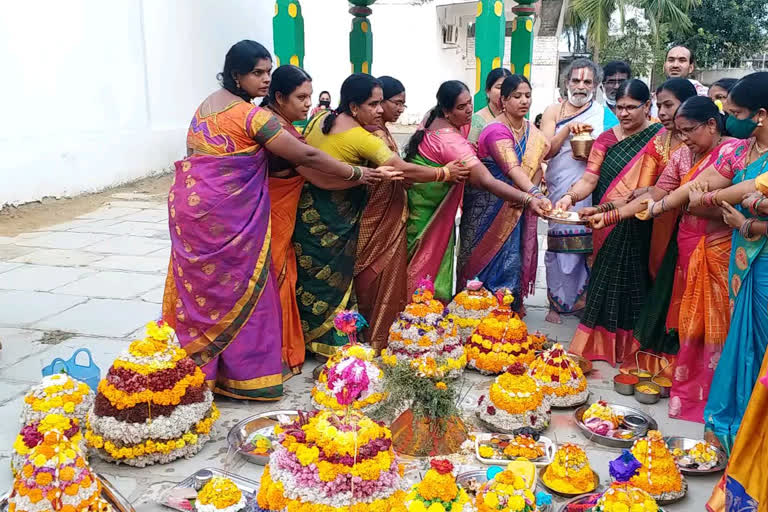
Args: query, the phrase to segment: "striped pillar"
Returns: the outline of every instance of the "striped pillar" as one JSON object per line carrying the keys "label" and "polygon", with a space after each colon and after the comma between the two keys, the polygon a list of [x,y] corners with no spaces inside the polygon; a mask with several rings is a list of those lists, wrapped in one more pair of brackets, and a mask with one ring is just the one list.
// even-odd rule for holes
{"label": "striped pillar", "polygon": [[530,80],[531,76],[531,68],[533,48],[533,29],[535,8],[534,5],[538,0],[517,0],[518,4],[512,8],[515,16],[511,38],[511,72],[517,74],[521,74]]}
{"label": "striped pillar", "polygon": [[352,5],[349,11],[353,16],[352,25],[350,33],[350,57],[352,73],[372,73],[373,49],[373,38],[370,19],[368,17],[372,12],[369,6],[373,4],[376,0],[349,0]]}
{"label": "striped pillar", "polygon": [[299,0],[275,0],[275,14],[273,18],[273,39],[276,58],[276,66],[283,64],[291,64],[302,68],[305,54],[304,31],[304,21]]}
{"label": "striped pillar", "polygon": [[504,0],[478,0],[475,31],[476,78],[474,104],[475,111],[480,110],[488,104],[485,92],[485,80],[487,75],[491,70],[502,66],[504,58],[505,28]]}

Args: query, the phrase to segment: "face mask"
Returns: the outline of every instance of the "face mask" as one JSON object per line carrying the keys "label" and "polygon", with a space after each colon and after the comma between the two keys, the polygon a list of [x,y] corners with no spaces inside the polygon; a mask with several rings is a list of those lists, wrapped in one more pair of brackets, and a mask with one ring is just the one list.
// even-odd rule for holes
{"label": "face mask", "polygon": [[330,101],[322,100],[320,102],[319,100],[319,105],[327,108],[330,107]]}
{"label": "face mask", "polygon": [[757,113],[753,112],[745,119],[738,119],[732,116],[728,116],[726,120],[726,131],[732,136],[739,139],[748,139],[757,127],[758,123],[751,118]]}
{"label": "face mask", "polygon": [[568,99],[570,103],[576,107],[581,107],[585,105],[591,101],[594,94],[591,90],[586,96],[581,96],[575,97],[569,88],[568,92]]}

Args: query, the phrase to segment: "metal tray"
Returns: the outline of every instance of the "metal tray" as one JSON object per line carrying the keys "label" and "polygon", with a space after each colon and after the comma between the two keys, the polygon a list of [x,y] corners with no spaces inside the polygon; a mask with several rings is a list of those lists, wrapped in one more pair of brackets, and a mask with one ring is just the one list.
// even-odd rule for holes
{"label": "metal tray", "polygon": [[246,500],[249,502],[255,499],[259,488],[259,483],[249,479],[219,469],[211,468],[204,468],[199,470],[182,481],[168,491],[163,499],[163,505],[181,512],[188,512],[193,508],[185,508],[169,503],[167,499],[167,495],[177,489],[193,489],[198,490],[196,484],[196,476],[202,472],[209,471],[213,477],[224,477],[230,479],[243,493],[246,497]]}
{"label": "metal tray", "polygon": [[[504,466],[513,459],[489,459],[481,457],[479,453],[480,441],[489,441],[493,438],[504,439],[512,439],[515,435],[483,433],[475,433],[475,454],[477,459],[484,464],[493,465],[499,465]],[[536,459],[530,461],[537,466],[545,466],[551,463],[554,458],[556,450],[556,444],[550,439],[544,436],[540,436],[538,443],[543,445],[545,455]]]}
{"label": "metal tray", "polygon": [[[99,479],[102,484],[102,497],[118,512],[135,512],[134,508],[131,504],[111,483],[107,478],[100,474],[96,473],[95,476]],[[10,495],[10,491],[7,491],[0,499],[0,512],[7,512],[8,508],[8,503]]]}
{"label": "metal tray", "polygon": [[277,418],[282,415],[293,416],[299,415],[297,410],[277,410],[263,413],[246,418],[231,428],[227,436],[227,440],[230,452],[234,451],[250,462],[261,465],[266,465],[269,461],[269,456],[255,455],[242,450],[242,446],[247,442],[249,437],[256,431],[273,427],[278,423]]}
{"label": "metal tray", "polygon": [[547,491],[560,497],[567,498],[571,498],[579,496],[583,496],[585,494],[593,494],[595,490],[599,489],[600,483],[600,479],[598,474],[593,469],[592,471],[594,479],[594,487],[591,489],[582,493],[567,493],[558,491],[548,486],[544,481],[543,476],[547,468],[548,467],[542,467],[539,471],[538,479],[541,484]]}
{"label": "metal tray", "polygon": [[[714,473],[722,471],[726,468],[728,460],[727,456],[724,451],[720,448],[713,446],[718,452],[718,463],[710,469],[704,470],[685,467],[677,465],[682,473],[688,475],[698,475]],[[688,450],[701,441],[683,437],[670,436],[663,438],[671,451],[677,448]]]}
{"label": "metal tray", "polygon": [[[514,434],[514,431],[522,427],[516,427],[513,429],[505,429],[497,426],[484,420],[480,415],[479,410],[476,410],[475,413],[476,418],[479,424],[490,431],[493,432],[505,434]],[[551,424],[551,410],[550,413],[550,421],[545,428],[538,429],[534,429],[541,433],[547,429]]]}
{"label": "metal tray", "polygon": [[[574,411],[574,417],[579,428],[583,435],[588,439],[604,446],[615,448],[631,448],[635,441],[640,438],[644,437],[644,435],[636,435],[629,439],[618,439],[593,433],[584,424],[582,420],[584,412],[588,409],[589,405],[583,405]],[[658,430],[658,423],[649,415],[637,409],[615,404],[608,404],[615,413],[624,416],[631,414],[642,416],[648,423],[648,430]]]}
{"label": "metal tray", "polygon": [[576,211],[565,211],[568,215],[567,217],[561,218],[550,215],[549,214],[542,216],[543,219],[552,222],[561,224],[574,225],[587,225],[588,221],[585,219],[581,219]]}
{"label": "metal tray", "polygon": [[550,403],[550,408],[554,410],[563,410],[572,409],[583,405],[589,402],[592,396],[592,392],[588,391],[585,397],[582,401],[566,406],[558,406]]}
{"label": "metal tray", "polygon": [[660,505],[667,505],[675,503],[683,499],[687,494],[688,488],[688,484],[684,475],[682,478],[682,494],[678,497],[671,499],[656,499],[656,502]]}

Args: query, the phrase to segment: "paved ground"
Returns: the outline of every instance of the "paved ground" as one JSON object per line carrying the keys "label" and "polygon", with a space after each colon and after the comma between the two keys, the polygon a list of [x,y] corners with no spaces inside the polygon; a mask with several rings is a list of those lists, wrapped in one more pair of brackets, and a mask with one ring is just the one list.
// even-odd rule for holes
{"label": "paved ground", "polygon": [[[102,370],[106,370],[116,355],[141,333],[146,322],[158,317],[169,250],[166,211],[163,196],[124,193],[115,195],[105,207],[57,225],[11,238],[0,238],[0,335],[3,345],[0,355],[0,417],[5,417],[8,426],[0,431],[0,467],[7,469],[23,395],[30,386],[39,380],[41,367],[56,357],[68,358],[77,347],[88,347]],[[261,468],[227,455],[226,432],[238,421],[254,413],[280,408],[308,408],[313,363],[307,365],[305,373],[287,382],[286,398],[275,404],[242,403],[225,399],[217,399],[223,414],[215,439],[196,458],[141,470],[94,461],[96,469],[109,477],[139,511],[162,510],[155,502],[165,489],[203,467],[227,468],[258,480]],[[665,402],[650,406],[641,406],[630,398],[613,393],[611,380],[616,371],[604,364],[597,364],[589,382],[594,397],[636,406],[652,414],[659,422],[663,433],[701,437],[701,425],[667,419]],[[570,411],[556,411],[547,434],[558,442],[572,441],[584,445],[595,468],[606,482],[608,461],[620,453],[587,441],[575,428]],[[539,329],[560,340],[568,341],[577,323],[572,318],[560,327],[544,323],[546,297],[543,266],[539,271],[536,294],[527,302],[529,330]],[[690,491],[685,501],[668,507],[668,511],[703,510],[716,477],[690,478]],[[466,372],[473,387],[465,402],[468,410],[487,389],[490,379]],[[0,469],[0,490],[8,488],[11,478],[9,470]]]}

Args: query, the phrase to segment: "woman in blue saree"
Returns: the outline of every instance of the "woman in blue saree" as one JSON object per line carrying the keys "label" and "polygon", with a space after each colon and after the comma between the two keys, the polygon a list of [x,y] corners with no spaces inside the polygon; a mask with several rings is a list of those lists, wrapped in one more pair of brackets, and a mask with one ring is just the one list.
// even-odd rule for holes
{"label": "woman in blue saree", "polygon": [[[467,184],[464,193],[464,211],[460,229],[459,286],[463,287],[467,280],[477,276],[492,292],[503,287],[512,290],[516,298],[515,305],[522,308],[522,299],[534,290],[535,284],[538,251],[537,242],[537,217],[531,212],[506,202],[487,190]],[[513,75],[504,79],[501,90],[502,112],[483,129],[478,141],[478,156],[496,179],[543,199],[538,185],[541,180],[541,163],[549,148],[549,143],[542,133],[525,118],[531,103],[531,87],[527,79],[520,75]]]}

